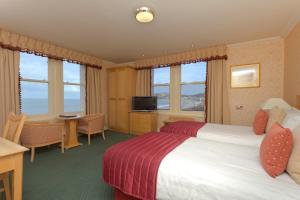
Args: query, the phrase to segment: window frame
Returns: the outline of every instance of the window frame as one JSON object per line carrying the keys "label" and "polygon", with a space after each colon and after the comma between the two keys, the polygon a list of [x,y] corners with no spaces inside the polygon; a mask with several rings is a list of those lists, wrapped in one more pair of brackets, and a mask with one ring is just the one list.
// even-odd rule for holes
{"label": "window frame", "polygon": [[166,67],[164,68],[169,68],[169,75],[170,79],[169,83],[162,83],[154,84],[154,70],[157,69],[162,69],[160,68],[155,68],[151,69],[151,95],[154,96],[154,87],[164,86],[168,86],[169,90],[168,100],[169,104],[169,107],[166,109],[158,109],[158,106],[157,109],[159,111],[170,111],[171,109],[171,67]]}
{"label": "window frame", "polygon": [[[63,113],[66,114],[81,114],[86,112],[86,86],[86,82],[85,78],[86,74],[86,66],[78,64],[80,68],[80,81],[79,83],[64,81],[64,62],[68,62],[66,61],[62,61],[62,80],[63,98],[62,103]],[[79,86],[80,88],[80,109],[82,110],[77,111],[65,112],[64,103],[64,96],[65,92],[64,90],[64,86]],[[73,64],[75,63],[70,63]],[[82,89],[83,87],[83,91]]]}
{"label": "window frame", "polygon": [[[204,85],[205,88],[206,84],[206,81],[208,80],[202,81],[185,82],[182,82],[182,65],[183,65],[185,64],[181,64],[180,67],[179,73],[180,79],[180,90],[179,97],[180,101],[179,108],[180,112],[198,113],[205,112],[205,106],[204,104],[204,108],[203,112],[201,109],[200,111],[196,110],[192,110],[186,111],[188,110],[182,110],[181,102],[182,100],[182,86],[185,85]],[[206,75],[207,73],[207,62],[200,61],[200,62],[195,62],[197,63],[201,63],[201,62],[206,63]],[[205,98],[206,96],[205,92],[206,92],[205,90],[204,92]],[[207,77],[206,78],[207,80]]]}
{"label": "window frame", "polygon": [[[48,73],[47,80],[43,80],[28,78],[23,78],[20,73],[19,83],[21,88],[21,81],[32,83],[38,83],[47,84],[48,88],[48,112],[40,114],[33,114],[27,113],[31,121],[32,120],[45,120],[52,119],[56,117],[61,114],[77,114],[84,115],[86,111],[86,65],[80,65],[80,83],[65,82],[63,76],[63,61],[59,60],[53,59],[47,57],[47,63]],[[64,85],[78,85],[80,88],[80,98],[81,110],[72,112],[64,112]],[[19,72],[21,72],[21,61],[18,67],[20,67]],[[20,98],[20,105],[22,105],[22,98]],[[20,87],[20,92],[22,92],[21,89]],[[33,55],[36,56],[38,55]],[[22,113],[22,108],[21,111]]]}
{"label": "window frame", "polygon": [[[48,98],[47,96],[48,104],[48,109],[47,107],[48,112],[46,113],[34,114],[26,113],[27,115],[32,116],[40,117],[43,116],[47,116],[51,114],[50,107],[51,102],[50,93],[50,88],[49,71],[50,73],[49,64],[49,58],[47,57],[46,56],[47,60],[47,69],[48,73],[47,76],[47,80],[43,79],[24,78],[21,75],[21,61],[19,64],[19,70],[20,76],[19,80],[20,88],[20,96],[22,92],[21,90],[22,84],[22,82],[35,83],[47,84],[48,90]],[[20,111],[22,114],[22,97],[21,95],[20,102]],[[20,60],[21,58],[21,53],[23,53],[24,52],[20,52]],[[30,55],[36,56],[38,55],[31,54]],[[42,56],[37,56],[40,57]],[[27,54],[29,54],[28,52]]]}
{"label": "window frame", "polygon": [[[205,112],[205,107],[204,105],[204,110],[199,110],[201,111],[197,110],[192,110],[186,111],[188,110],[183,110],[181,105],[182,97],[182,86],[187,85],[202,85],[206,86],[206,81],[203,82],[199,81],[200,82],[188,82],[190,83],[185,82],[181,82],[180,85],[180,111],[189,112]],[[206,95],[205,92],[204,95]]]}

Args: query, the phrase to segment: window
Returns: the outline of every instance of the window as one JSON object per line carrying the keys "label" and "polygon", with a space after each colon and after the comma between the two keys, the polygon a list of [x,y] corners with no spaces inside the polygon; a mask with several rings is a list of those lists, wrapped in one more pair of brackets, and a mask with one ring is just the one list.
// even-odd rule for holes
{"label": "window", "polygon": [[77,112],[84,111],[85,103],[85,87],[84,85],[85,81],[84,79],[85,75],[85,71],[84,67],[78,64],[71,63],[64,61],[63,64],[63,71],[64,93],[64,112]]}
{"label": "window", "polygon": [[48,98],[48,58],[25,53],[20,53],[20,70],[21,80],[20,78],[21,84],[21,107],[22,112],[30,115],[34,115],[47,114],[49,105]]}
{"label": "window", "polygon": [[80,65],[47,58],[26,53],[20,53],[20,68],[21,100],[21,112],[30,115],[41,115],[56,116],[63,113],[83,113],[85,110],[85,67]]}
{"label": "window", "polygon": [[181,110],[184,111],[204,111],[205,103],[205,92],[206,70],[206,62],[200,62],[196,63],[186,64],[181,65]]}
{"label": "window", "polygon": [[153,69],[152,91],[153,95],[152,93],[153,96],[157,96],[157,108],[160,110],[166,110],[170,109],[170,67],[164,67],[166,68],[161,68]]}

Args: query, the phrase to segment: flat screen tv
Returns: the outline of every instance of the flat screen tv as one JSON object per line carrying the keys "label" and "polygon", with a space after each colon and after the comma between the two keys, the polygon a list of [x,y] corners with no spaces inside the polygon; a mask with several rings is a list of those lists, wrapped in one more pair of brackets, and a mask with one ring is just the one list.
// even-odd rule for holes
{"label": "flat screen tv", "polygon": [[132,110],[135,111],[150,111],[157,110],[157,97],[155,96],[136,96],[132,97]]}

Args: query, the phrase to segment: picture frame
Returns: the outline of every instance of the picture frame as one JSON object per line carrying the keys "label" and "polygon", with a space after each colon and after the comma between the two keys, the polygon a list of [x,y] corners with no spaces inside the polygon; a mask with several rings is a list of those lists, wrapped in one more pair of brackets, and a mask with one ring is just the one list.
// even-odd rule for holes
{"label": "picture frame", "polygon": [[256,88],[260,87],[260,64],[258,63],[255,63],[251,64],[237,65],[231,66],[230,72],[231,70],[231,88]]}

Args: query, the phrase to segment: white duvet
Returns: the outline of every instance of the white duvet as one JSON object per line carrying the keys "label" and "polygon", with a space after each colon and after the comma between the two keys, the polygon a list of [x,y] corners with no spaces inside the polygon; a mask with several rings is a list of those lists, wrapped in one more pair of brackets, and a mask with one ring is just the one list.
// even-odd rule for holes
{"label": "white duvet", "polygon": [[225,125],[220,124],[206,123],[202,128],[198,130],[197,134],[197,138],[203,139],[207,139],[222,142],[236,144],[242,145],[259,147],[264,137],[264,135],[257,135],[253,132],[252,127],[245,126]]}
{"label": "white duvet", "polygon": [[287,174],[283,174],[275,179],[270,177],[261,166],[259,160],[259,148],[219,142],[204,139],[200,140],[195,138],[190,138],[172,151],[163,159],[159,168],[157,180],[157,199],[184,200],[184,199],[211,200],[291,200],[300,199],[300,186],[295,183]]}

